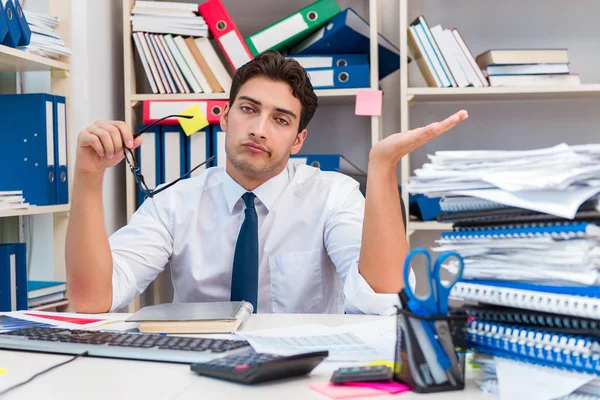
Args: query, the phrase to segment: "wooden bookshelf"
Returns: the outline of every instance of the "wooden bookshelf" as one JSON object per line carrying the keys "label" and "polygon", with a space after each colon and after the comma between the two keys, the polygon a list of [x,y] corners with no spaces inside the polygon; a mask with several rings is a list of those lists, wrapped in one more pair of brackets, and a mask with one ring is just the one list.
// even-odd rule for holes
{"label": "wooden bookshelf", "polygon": [[600,84],[582,84],[575,86],[558,86],[536,87],[488,87],[476,88],[472,87],[460,88],[444,88],[412,87],[406,89],[407,96],[407,101],[412,102],[460,101],[471,101],[523,100],[534,99],[566,99],[589,98],[600,98]]}
{"label": "wooden bookshelf", "polygon": [[[409,48],[407,31],[411,20],[409,4],[411,0],[399,0],[398,19],[399,23],[400,69],[399,97],[400,125],[400,131],[406,131],[410,129],[411,105],[421,103],[464,102],[472,101],[481,102],[508,101],[543,100],[557,100],[600,99],[600,83],[590,83],[568,86],[542,86],[522,87],[518,86],[510,87],[483,87],[479,88],[471,87],[456,88],[409,87],[408,57],[412,55]],[[428,222],[409,220],[407,224],[407,231],[409,235],[418,231],[443,231],[452,229],[452,224],[440,223],[433,221]],[[401,159],[401,173],[400,184],[405,188],[412,172],[410,154]],[[404,190],[402,195],[405,204],[409,204],[409,195],[408,190]],[[416,73],[421,73],[418,68]]]}
{"label": "wooden bookshelf", "polygon": [[25,208],[15,209],[0,210],[0,218],[5,217],[12,217],[25,216],[45,214],[62,213],[70,211],[70,205],[58,205],[56,206],[51,206],[29,207]]}
{"label": "wooden bookshelf", "polygon": [[[70,73],[71,69],[71,58],[62,56],[58,59],[47,58],[18,49],[0,45],[0,72],[9,73],[36,72],[48,72],[48,78],[50,85],[49,93],[66,97],[67,131],[67,154],[68,160],[69,194],[69,200],[72,192],[73,169],[75,156],[73,144],[76,138],[73,133],[72,122],[72,82]],[[66,277],[65,254],[65,242],[70,204],[51,206],[37,206],[19,209],[0,210],[0,218],[7,219],[5,226],[10,226],[10,234],[15,237],[19,237],[21,232],[21,218],[44,214],[52,214],[53,236],[47,239],[53,242],[53,259],[48,260],[48,268],[53,268],[54,279],[64,281]],[[67,47],[72,48],[71,0],[48,0],[48,14],[59,18],[60,22],[55,31],[58,36],[62,39]]]}
{"label": "wooden bookshelf", "polygon": [[0,72],[21,72],[44,71],[70,71],[70,64],[67,62],[60,61],[44,57],[21,50],[2,45],[0,45]]}
{"label": "wooden bookshelf", "polygon": [[[130,15],[134,4],[134,0],[124,0],[123,5],[123,33],[125,121],[132,129],[137,126],[141,118],[139,107],[140,102],[154,100],[196,100],[229,99],[229,93],[193,94],[163,94],[139,93],[142,89],[136,86],[136,82],[140,82],[140,78],[145,79],[143,67],[138,64],[135,47],[132,38]],[[369,89],[379,89],[379,65],[378,44],[377,40],[382,12],[382,1],[368,0],[368,5],[370,32],[370,85]],[[358,89],[330,89],[326,90],[316,90],[320,104],[338,104],[354,106]],[[126,213],[128,221],[136,209],[136,186],[131,172],[126,167]],[[372,145],[381,140],[382,116],[370,116],[371,128],[369,133]],[[167,283],[157,281],[148,289],[152,298],[151,302],[160,300],[160,286]],[[133,312],[140,308],[141,302],[141,295],[129,306],[129,312]],[[245,3],[241,0],[237,3],[227,2],[227,7],[242,7]],[[239,30],[245,30],[242,25]]]}
{"label": "wooden bookshelf", "polygon": [[[131,94],[131,101],[135,102],[157,100],[225,100],[229,99],[229,93],[192,93],[188,94]],[[315,90],[320,102],[328,104],[342,103],[349,103],[355,101],[356,92],[361,89],[330,89],[328,90]]]}

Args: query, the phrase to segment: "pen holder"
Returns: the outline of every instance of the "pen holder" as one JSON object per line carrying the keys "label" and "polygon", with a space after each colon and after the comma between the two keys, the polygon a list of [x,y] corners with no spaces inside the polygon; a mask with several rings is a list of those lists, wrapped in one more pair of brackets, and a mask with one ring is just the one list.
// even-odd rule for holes
{"label": "pen holder", "polygon": [[426,317],[416,315],[402,308],[398,308],[396,333],[397,337],[396,343],[394,379],[407,385],[414,391],[420,393],[430,393],[465,389],[465,362],[467,346],[467,336],[466,332],[468,315],[461,315]]}

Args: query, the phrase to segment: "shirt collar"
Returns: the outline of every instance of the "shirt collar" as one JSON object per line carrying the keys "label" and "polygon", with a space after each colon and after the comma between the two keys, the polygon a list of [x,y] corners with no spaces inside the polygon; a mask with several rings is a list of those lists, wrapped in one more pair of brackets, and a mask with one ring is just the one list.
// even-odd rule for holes
{"label": "shirt collar", "polygon": [[[276,201],[284,190],[289,182],[289,172],[287,166],[283,171],[274,177],[273,177],[252,191],[256,196],[265,206],[268,212],[272,209]],[[237,183],[224,169],[224,181],[223,185],[224,189],[224,193],[230,213],[233,212],[233,208],[247,190]]]}

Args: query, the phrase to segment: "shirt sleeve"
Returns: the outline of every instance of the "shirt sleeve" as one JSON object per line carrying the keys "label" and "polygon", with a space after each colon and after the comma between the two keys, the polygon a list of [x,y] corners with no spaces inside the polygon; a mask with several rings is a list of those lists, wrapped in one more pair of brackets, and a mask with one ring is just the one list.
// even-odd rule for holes
{"label": "shirt sleeve", "polygon": [[[401,307],[398,294],[386,294],[376,293],[360,273],[358,267],[360,253],[365,206],[365,198],[359,190],[358,183],[352,180],[352,183],[346,183],[340,188],[336,188],[328,204],[329,214],[325,230],[325,244],[328,253],[342,279],[345,302],[345,312],[350,313],[356,313],[386,315],[396,314],[396,306]],[[414,288],[415,282],[412,271],[409,277],[409,285]]]}
{"label": "shirt sleeve", "polygon": [[113,260],[112,287],[113,291],[111,311],[115,311],[128,305],[133,299],[144,291],[153,280],[163,271],[171,256],[173,247],[173,238],[170,221],[170,211],[169,192],[165,191],[145,201],[132,216],[129,223],[109,237],[109,241]]}

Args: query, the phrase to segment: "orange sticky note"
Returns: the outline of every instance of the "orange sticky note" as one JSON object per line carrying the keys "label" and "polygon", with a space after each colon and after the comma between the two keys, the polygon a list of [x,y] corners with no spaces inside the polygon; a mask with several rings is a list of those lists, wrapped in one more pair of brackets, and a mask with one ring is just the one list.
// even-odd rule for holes
{"label": "orange sticky note", "polygon": [[178,121],[184,131],[184,133],[188,136],[200,130],[209,125],[209,123],[206,117],[198,105],[197,104],[179,113],[181,115],[192,116],[192,118],[185,118],[177,117]]}
{"label": "orange sticky note", "polygon": [[382,112],[382,94],[383,94],[381,90],[372,90],[358,90],[356,96],[355,113],[356,115],[365,116],[381,116]]}

